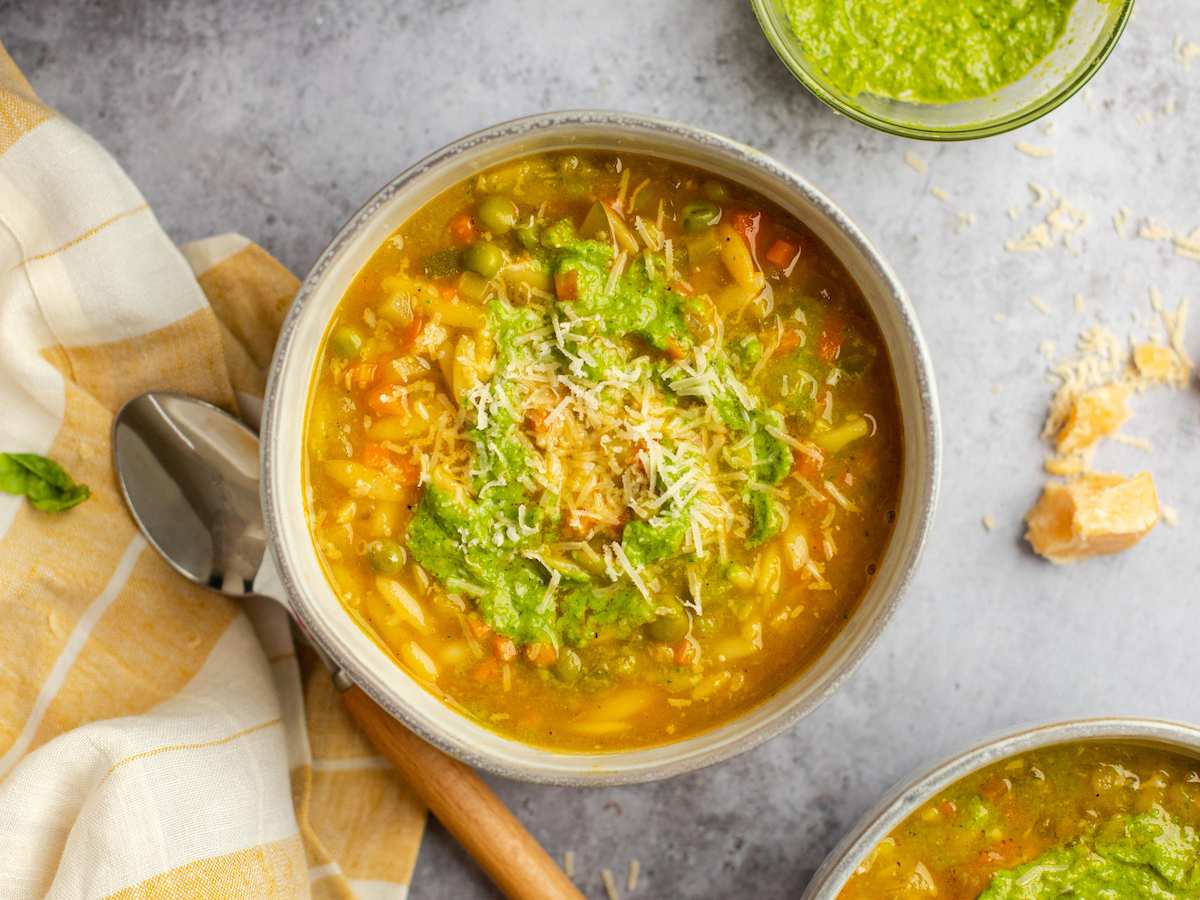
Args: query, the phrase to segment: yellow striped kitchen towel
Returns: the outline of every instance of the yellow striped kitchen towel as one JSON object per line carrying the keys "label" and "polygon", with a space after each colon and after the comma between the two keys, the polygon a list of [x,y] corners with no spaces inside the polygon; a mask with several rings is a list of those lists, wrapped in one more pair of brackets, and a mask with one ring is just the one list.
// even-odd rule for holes
{"label": "yellow striped kitchen towel", "polygon": [[151,388],[188,393],[256,421],[272,346],[298,281],[266,252],[237,234],[174,247],[140,194],[112,158],[86,134],[43,104],[0,47],[0,451],[48,455],[93,492],[89,500],[64,512],[42,512],[20,497],[0,492],[0,898],[345,898],[403,900],[426,818],[424,808],[358,731],[318,662],[296,653],[284,611],[268,601],[233,603],[184,581],[149,548],[125,510],[113,469],[110,436],[113,414],[126,399]]}

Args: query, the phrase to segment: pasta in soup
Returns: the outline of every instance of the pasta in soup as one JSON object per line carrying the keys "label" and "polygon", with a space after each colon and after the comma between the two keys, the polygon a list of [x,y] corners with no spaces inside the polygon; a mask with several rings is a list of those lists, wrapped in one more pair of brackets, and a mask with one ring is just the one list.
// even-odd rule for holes
{"label": "pasta in soup", "polygon": [[888,547],[900,498],[904,446],[893,372],[880,332],[858,287],[830,251],[800,222],[756,193],[674,162],[627,153],[541,153],[500,165],[444,192],[398,228],[360,271],[338,306],[317,361],[307,418],[305,466],[313,540],[346,611],[407,671],[464,714],[521,742],[576,752],[624,750],[677,740],[720,725],[768,698],[813,662],[839,632],[869,587]]}

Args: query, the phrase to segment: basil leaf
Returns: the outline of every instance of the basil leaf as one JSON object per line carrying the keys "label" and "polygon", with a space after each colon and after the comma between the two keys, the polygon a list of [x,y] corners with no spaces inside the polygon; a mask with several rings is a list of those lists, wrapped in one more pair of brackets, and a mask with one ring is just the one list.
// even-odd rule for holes
{"label": "basil leaf", "polygon": [[20,454],[0,453],[0,490],[13,494],[25,495],[36,508],[48,512],[66,510],[89,498],[92,494],[86,485],[77,485],[59,464],[40,455],[24,453]]}

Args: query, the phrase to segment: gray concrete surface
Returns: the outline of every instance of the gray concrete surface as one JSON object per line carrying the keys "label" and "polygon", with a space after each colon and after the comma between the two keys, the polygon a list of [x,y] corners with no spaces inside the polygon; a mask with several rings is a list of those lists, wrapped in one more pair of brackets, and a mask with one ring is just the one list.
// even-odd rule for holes
{"label": "gray concrete surface", "polygon": [[[569,106],[626,109],[683,120],[747,142],[795,167],[843,204],[888,255],[914,298],[937,367],[945,428],[946,471],[938,521],[918,584],[880,645],[855,677],[816,714],[755,752],[691,776],[641,787],[577,792],[496,781],[496,788],[554,855],[572,848],[584,893],[602,898],[601,867],[624,873],[635,856],[643,871],[636,897],[796,897],[841,834],[894,781],[928,759],[998,727],[1087,713],[1128,713],[1200,722],[1197,673],[1200,488],[1200,391],[1161,393],[1140,398],[1127,432],[1153,441],[1154,453],[1109,446],[1098,461],[1126,473],[1152,466],[1163,501],[1179,509],[1179,528],[1159,527],[1136,551],[1073,568],[1055,569],[1026,551],[1020,521],[1042,484],[1038,435],[1049,391],[1037,345],[1047,339],[1067,348],[1084,325],[1102,321],[1121,334],[1148,311],[1147,286],[1156,282],[1170,307],[1187,294],[1200,301],[1200,264],[1171,255],[1168,245],[1118,237],[1110,218],[1122,205],[1186,231],[1200,224],[1200,59],[1188,71],[1171,56],[1177,31],[1200,42],[1192,0],[1145,1],[1114,55],[1084,94],[1049,116],[1059,127],[1047,136],[1039,125],[986,141],[940,147],[885,137],[833,115],[794,82],[764,39],[745,0],[560,2],[194,0],[190,2],[0,2],[0,38],[44,99],[95,135],[120,160],[177,242],[235,229],[261,243],[301,275],[334,231],[374,190],[415,160],[467,132],[519,115]],[[1062,245],[1033,255],[1004,252],[1045,210],[1006,216],[1005,209],[1031,201],[1033,178],[1092,214],[1074,257]],[[498,896],[442,830],[432,823],[418,862],[411,896],[420,900]],[[1013,149],[1017,140],[1058,147],[1056,155],[1036,160]],[[929,164],[923,175],[903,163],[906,150]],[[978,220],[956,233],[957,214],[974,213]],[[1082,317],[1070,309],[1076,291],[1087,298]],[[1027,300],[1036,293],[1052,310],[1044,315]],[[1200,359],[1196,329],[1187,346]]]}

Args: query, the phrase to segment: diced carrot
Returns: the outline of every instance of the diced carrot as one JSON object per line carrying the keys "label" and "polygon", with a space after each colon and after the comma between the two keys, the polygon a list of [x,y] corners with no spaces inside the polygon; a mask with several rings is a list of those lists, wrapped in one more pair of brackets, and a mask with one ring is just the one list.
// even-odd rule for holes
{"label": "diced carrot", "polygon": [[372,442],[366,442],[363,447],[361,458],[362,464],[375,468],[383,468],[388,465],[392,457],[390,451],[380,444]]}
{"label": "diced carrot", "polygon": [[551,665],[557,661],[558,655],[558,651],[550,644],[541,642],[537,642],[530,645],[526,648],[526,654],[530,661],[540,667]]}
{"label": "diced carrot", "polygon": [[798,332],[794,330],[788,330],[783,332],[779,339],[776,351],[781,354],[787,353],[796,348],[800,343],[800,336]]}
{"label": "diced carrot", "polygon": [[533,709],[528,711],[521,716],[520,725],[526,728],[534,728],[540,725],[544,718],[541,711],[537,709]]}
{"label": "diced carrot", "polygon": [[766,256],[767,260],[782,268],[786,268],[794,261],[800,250],[799,245],[784,239],[778,239],[772,245]]}
{"label": "diced carrot", "polygon": [[467,617],[468,626],[473,636],[477,639],[482,639],[493,633],[492,628],[482,619],[475,616]]}
{"label": "diced carrot", "polygon": [[443,299],[448,301],[453,302],[457,299],[457,283],[455,282],[444,285],[440,290],[440,293]]}
{"label": "diced carrot", "polygon": [[820,472],[823,466],[823,458],[819,455],[815,456],[796,449],[793,453],[794,461],[798,466],[801,476],[808,478],[816,477]]}
{"label": "diced carrot", "polygon": [[401,415],[405,413],[403,398],[406,390],[400,386],[387,383],[383,383],[371,390],[367,396],[368,405],[379,416],[390,416]]}
{"label": "diced carrot", "polygon": [[557,300],[564,302],[574,302],[579,299],[578,288],[578,272],[573,269],[562,273],[556,273],[554,278]]}
{"label": "diced carrot", "polygon": [[756,246],[756,239],[763,221],[763,214],[759,212],[752,213],[747,211],[734,211],[731,216],[731,223],[735,231],[739,232],[753,252]]}
{"label": "diced carrot", "polygon": [[835,332],[823,327],[817,342],[816,352],[818,357],[826,363],[830,363],[837,358],[845,335],[840,330]]}
{"label": "diced carrot", "polygon": [[984,781],[980,786],[980,793],[987,801],[993,802],[1009,790],[1010,786],[1006,779],[993,776]]}
{"label": "diced carrot", "polygon": [[417,315],[405,331],[401,339],[401,346],[407,350],[411,350],[424,330],[425,320],[423,316]]}
{"label": "diced carrot", "polygon": [[678,665],[690,665],[694,658],[695,648],[691,642],[684,638],[675,643],[672,647],[674,655],[674,662]]}
{"label": "diced carrot", "polygon": [[473,675],[474,680],[481,683],[488,681],[494,673],[498,665],[498,661],[493,657],[484,660]]}
{"label": "diced carrot", "polygon": [[640,440],[631,446],[630,451],[630,460],[629,464],[631,468],[639,468],[643,473],[647,471],[644,460],[644,454],[648,452],[648,443],[644,440]]}
{"label": "diced carrot", "polygon": [[453,237],[458,243],[464,244],[473,241],[477,236],[477,231],[474,219],[468,213],[462,213],[450,221],[450,230]]}
{"label": "diced carrot", "polygon": [[510,637],[501,635],[496,638],[493,645],[493,648],[496,658],[503,662],[508,662],[517,658],[518,652],[515,644]]}
{"label": "diced carrot", "polygon": [[388,473],[394,481],[402,485],[410,486],[419,484],[421,479],[421,468],[409,460],[394,460],[388,467]]}
{"label": "diced carrot", "polygon": [[532,428],[539,433],[545,433],[548,429],[546,423],[551,411],[544,408],[536,408],[527,412],[526,417]]}
{"label": "diced carrot", "polygon": [[367,387],[375,383],[378,376],[379,368],[376,364],[360,363],[352,368],[349,372],[350,381],[360,388]]}

